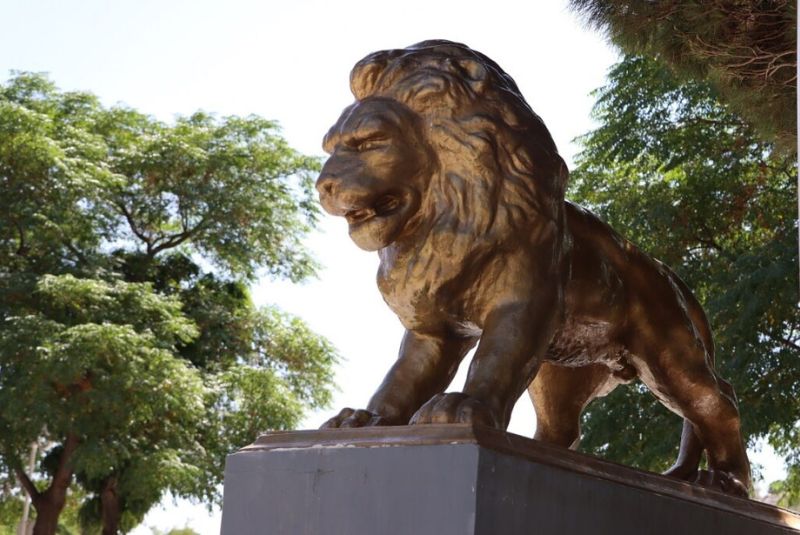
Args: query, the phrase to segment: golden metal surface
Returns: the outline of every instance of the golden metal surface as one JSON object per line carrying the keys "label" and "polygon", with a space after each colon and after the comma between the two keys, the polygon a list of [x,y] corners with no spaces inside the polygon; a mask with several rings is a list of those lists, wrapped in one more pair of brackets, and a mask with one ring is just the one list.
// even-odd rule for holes
{"label": "golden metal surface", "polygon": [[[568,172],[546,127],[525,101],[511,77],[489,58],[458,43],[428,40],[405,49],[376,52],[361,60],[351,72],[351,89],[356,98],[326,135],[323,146],[330,155],[316,184],[324,210],[347,219],[351,238],[359,247],[379,253],[378,286],[385,300],[406,328],[398,358],[364,410],[344,409],[322,427],[460,423],[482,424],[505,430],[516,400],[527,388],[534,404],[538,420],[536,440],[574,448],[580,437],[580,413],[589,402],[638,377],[666,407],[685,418],[680,454],[669,475],[744,496],[750,486],[750,474],[734,391],[714,370],[714,344],[705,314],[688,287],[666,266],[642,252],[590,212],[563,199]],[[465,354],[477,344],[463,392],[444,392]],[[710,469],[697,470],[704,450]]]}

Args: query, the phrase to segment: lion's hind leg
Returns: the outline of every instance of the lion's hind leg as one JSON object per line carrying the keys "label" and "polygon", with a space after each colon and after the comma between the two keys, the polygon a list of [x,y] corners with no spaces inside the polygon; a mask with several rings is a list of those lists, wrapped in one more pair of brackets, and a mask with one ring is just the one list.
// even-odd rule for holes
{"label": "lion's hind leg", "polygon": [[735,399],[729,394],[733,391],[714,371],[702,348],[695,343],[679,343],[682,337],[673,331],[671,340],[660,347],[652,347],[649,353],[653,358],[640,360],[638,364],[641,379],[656,396],[669,408],[691,422],[699,440],[706,449],[710,471],[699,482],[722,490],[731,494],[746,495],[750,485],[750,470],[745,448],[741,437],[739,412]]}
{"label": "lion's hind leg", "polygon": [[545,361],[541,366],[536,376],[529,386],[528,390],[537,416],[537,425],[534,439],[573,449],[577,448],[580,438],[580,416],[584,408],[593,400],[610,392],[620,381],[612,375],[611,370],[603,364],[594,364],[581,367],[569,367],[561,366]]}
{"label": "lion's hind leg", "polygon": [[[684,419],[679,453],[677,461],[663,474],[674,478],[689,481],[696,481],[703,478],[699,470],[701,460],[705,449],[693,425],[688,419]],[[717,375],[717,380],[722,391],[728,398],[738,405],[735,393],[731,384]]]}

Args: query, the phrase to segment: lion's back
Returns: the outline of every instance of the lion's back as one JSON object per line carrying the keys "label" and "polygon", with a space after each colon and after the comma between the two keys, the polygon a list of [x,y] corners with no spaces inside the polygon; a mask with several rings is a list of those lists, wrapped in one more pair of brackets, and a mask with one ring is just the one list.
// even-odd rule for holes
{"label": "lion's back", "polygon": [[580,317],[594,317],[615,326],[621,338],[625,338],[626,331],[649,330],[650,326],[659,325],[662,332],[669,332],[668,326],[677,318],[688,320],[675,327],[681,328],[691,324],[689,336],[698,336],[709,355],[713,355],[713,344],[710,326],[701,306],[689,288],[672,269],[643,251],[623,237],[593,213],[568,201],[566,205],[567,226],[573,243],[571,255],[571,277],[567,286],[567,314]]}

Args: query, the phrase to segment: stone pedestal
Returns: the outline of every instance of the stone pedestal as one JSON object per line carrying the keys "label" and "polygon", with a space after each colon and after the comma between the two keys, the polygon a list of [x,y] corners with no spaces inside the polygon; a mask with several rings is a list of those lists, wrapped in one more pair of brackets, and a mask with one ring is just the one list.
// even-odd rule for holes
{"label": "stone pedestal", "polygon": [[222,535],[402,535],[628,534],[708,534],[747,535],[796,534],[800,531],[800,517],[791,512],[619,465],[493,429],[460,425],[419,426],[287,432],[261,436],[255,443],[228,457],[225,475]]}

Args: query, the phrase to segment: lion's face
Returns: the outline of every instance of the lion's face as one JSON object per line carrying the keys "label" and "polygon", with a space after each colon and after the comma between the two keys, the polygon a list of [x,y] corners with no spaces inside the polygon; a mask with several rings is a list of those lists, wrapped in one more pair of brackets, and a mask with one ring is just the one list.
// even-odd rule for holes
{"label": "lion's face", "polygon": [[326,162],[316,183],[322,206],[329,214],[346,217],[351,238],[361,249],[374,251],[390,245],[408,229],[409,223],[420,208],[423,196],[435,165],[433,156],[425,141],[418,116],[404,105],[388,98],[369,98],[357,102],[346,110],[324,138],[324,148],[331,156]]}

